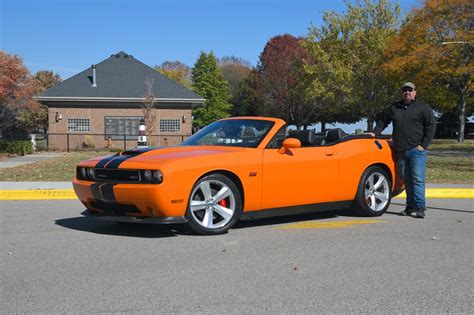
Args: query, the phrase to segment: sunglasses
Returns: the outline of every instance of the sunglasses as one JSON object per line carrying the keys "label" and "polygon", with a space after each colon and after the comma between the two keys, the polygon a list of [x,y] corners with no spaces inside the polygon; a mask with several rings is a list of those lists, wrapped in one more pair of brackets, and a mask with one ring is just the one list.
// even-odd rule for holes
{"label": "sunglasses", "polygon": [[405,88],[401,90],[404,92],[411,92],[415,89],[411,88]]}

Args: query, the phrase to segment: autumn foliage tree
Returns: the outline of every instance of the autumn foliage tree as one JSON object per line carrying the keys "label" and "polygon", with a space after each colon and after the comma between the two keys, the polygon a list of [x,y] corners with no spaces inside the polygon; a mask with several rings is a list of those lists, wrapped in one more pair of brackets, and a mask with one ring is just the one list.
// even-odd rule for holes
{"label": "autumn foliage tree", "polygon": [[279,117],[285,120],[289,123],[299,127],[308,125],[312,123],[312,111],[311,104],[307,103],[302,95],[298,93],[296,88],[298,85],[300,72],[299,65],[305,54],[305,50],[301,43],[301,39],[288,34],[276,36],[270,39],[265,46],[256,69],[255,86],[259,100],[261,114],[266,115]]}
{"label": "autumn foliage tree", "polygon": [[192,90],[206,99],[204,105],[193,110],[194,121],[193,119],[194,127],[200,128],[216,120],[223,118],[228,117],[232,105],[228,102],[229,98],[229,93],[227,84],[223,77],[218,65],[217,59],[213,52],[208,53],[202,52],[201,53],[192,70]]}
{"label": "autumn foliage tree", "polygon": [[389,43],[390,38],[395,37],[399,21],[399,6],[387,0],[372,1],[368,0],[353,3],[347,2],[347,13],[324,12],[323,25],[319,27],[311,27],[305,42],[305,46],[310,56],[305,65],[305,77],[308,82],[307,97],[313,100],[318,109],[319,120],[350,122],[363,117],[367,118],[367,129],[371,131],[376,115],[386,107],[393,99],[396,89],[394,81],[379,68],[385,59],[383,53]]}
{"label": "autumn foliage tree", "polygon": [[185,64],[177,60],[175,61],[166,61],[161,64],[161,66],[156,66],[155,69],[157,71],[171,79],[189,88],[191,87],[191,68]]}
{"label": "autumn foliage tree", "polygon": [[[59,74],[53,72],[48,70],[41,70],[36,72],[34,76],[34,80],[36,81],[36,85],[37,89],[35,94],[39,94],[61,82],[61,78]],[[46,105],[39,104],[40,110],[36,114],[38,117],[38,129],[44,131],[48,129],[48,111]]]}
{"label": "autumn foliage tree", "polygon": [[243,113],[240,110],[241,105],[240,102],[240,87],[242,83],[248,76],[252,68],[249,62],[240,58],[233,56],[225,56],[219,60],[219,65],[224,79],[227,83],[229,90],[230,98],[229,102],[233,105],[232,108],[232,115]]}
{"label": "autumn foliage tree", "polygon": [[433,103],[434,107],[443,112],[456,114],[458,118],[458,141],[463,143],[466,113],[472,110],[473,101],[472,94],[474,86],[472,80],[474,72],[472,57],[474,53],[474,5],[472,1],[466,0],[426,0],[421,8],[413,10],[408,16],[398,35],[388,47],[385,57],[387,61],[384,66],[389,71],[396,77],[413,80],[417,85],[418,95]]}
{"label": "autumn foliage tree", "polygon": [[0,126],[3,137],[7,138],[22,134],[32,133],[38,129],[38,126],[42,126],[41,120],[44,120],[44,111],[38,102],[32,97],[40,91],[38,83],[30,74],[28,70],[23,64],[21,58],[15,55],[10,55],[4,52],[0,51]]}

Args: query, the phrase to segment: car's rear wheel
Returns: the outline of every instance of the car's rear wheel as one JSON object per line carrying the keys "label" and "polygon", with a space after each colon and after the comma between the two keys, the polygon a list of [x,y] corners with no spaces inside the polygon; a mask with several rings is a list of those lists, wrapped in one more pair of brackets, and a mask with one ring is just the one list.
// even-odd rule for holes
{"label": "car's rear wheel", "polygon": [[391,185],[386,171],[380,167],[376,166],[373,166],[366,169],[362,175],[360,180],[356,197],[354,201],[354,209],[357,214],[365,216],[379,216],[386,212],[390,204],[391,198]]}
{"label": "car's rear wheel", "polygon": [[208,235],[220,234],[224,233],[236,223],[242,211],[242,206],[240,193],[234,182],[224,175],[216,173],[206,176],[195,183],[188,201],[188,208],[186,214],[188,225],[192,232],[199,234]]}

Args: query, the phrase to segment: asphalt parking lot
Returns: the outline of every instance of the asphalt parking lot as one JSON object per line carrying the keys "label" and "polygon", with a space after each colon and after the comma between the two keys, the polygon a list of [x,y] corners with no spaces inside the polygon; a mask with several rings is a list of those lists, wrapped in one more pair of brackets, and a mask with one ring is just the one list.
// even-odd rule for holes
{"label": "asphalt parking lot", "polygon": [[242,223],[225,235],[207,237],[190,235],[183,228],[174,226],[138,225],[127,226],[80,217],[83,206],[77,200],[49,201],[3,201],[0,209],[1,305],[2,313],[98,313],[121,312],[154,313],[248,313],[257,314],[328,313],[472,313],[474,309],[474,215],[472,199],[429,199],[427,219],[418,219],[398,216],[394,213],[403,210],[400,199],[395,199],[385,216],[375,218],[354,217],[344,212],[332,212],[301,216],[262,220]]}

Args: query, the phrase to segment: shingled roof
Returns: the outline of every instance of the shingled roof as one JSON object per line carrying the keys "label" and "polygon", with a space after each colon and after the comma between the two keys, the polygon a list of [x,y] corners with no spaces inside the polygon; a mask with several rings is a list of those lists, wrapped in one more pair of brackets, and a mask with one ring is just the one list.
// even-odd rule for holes
{"label": "shingled roof", "polygon": [[37,98],[40,101],[119,101],[139,102],[143,100],[147,92],[146,81],[153,78],[153,94],[158,102],[185,102],[197,104],[203,103],[204,99],[199,95],[188,89],[182,85],[172,80],[139,61],[132,56],[122,51],[109,57],[96,65],[96,87],[93,87],[93,71],[91,67],[59,83],[53,87],[47,90]]}

